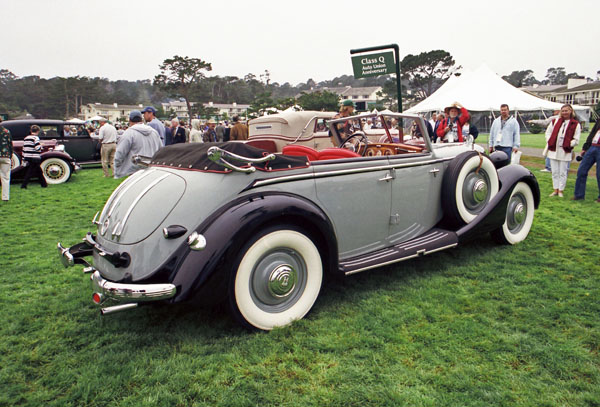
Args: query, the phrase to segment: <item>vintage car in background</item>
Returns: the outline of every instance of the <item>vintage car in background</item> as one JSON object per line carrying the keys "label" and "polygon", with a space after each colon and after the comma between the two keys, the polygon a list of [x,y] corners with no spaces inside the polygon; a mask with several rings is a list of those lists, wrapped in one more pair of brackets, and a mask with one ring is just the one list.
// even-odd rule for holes
{"label": "vintage car in background", "polygon": [[[41,129],[39,136],[41,141],[57,140],[57,143],[64,146],[64,151],[80,164],[96,163],[100,163],[100,151],[101,145],[99,140],[90,136],[84,124],[74,122],[58,120],[36,119],[28,119],[26,120],[9,120],[3,121],[2,126],[11,131],[13,141],[23,140],[29,133],[31,125],[38,125]],[[67,137],[65,134],[65,126],[76,129],[76,132],[72,132]]]}
{"label": "vintage car in background", "polygon": [[[72,174],[80,170],[80,166],[69,154],[64,151],[64,146],[59,144],[56,140],[40,140],[42,147],[41,160],[41,166],[42,172],[48,184],[60,184],[66,182],[71,178]],[[11,180],[16,180],[24,177],[26,168],[23,164],[22,156],[23,140],[19,141],[13,141],[13,154],[11,158]]]}
{"label": "vintage car in background", "polygon": [[[311,310],[319,294],[324,274],[347,275],[453,248],[486,232],[502,243],[517,244],[528,236],[540,198],[537,180],[530,171],[519,165],[510,165],[505,153],[484,154],[471,143],[431,144],[420,116],[392,114],[384,115],[360,115],[346,119],[329,119],[327,132],[334,147],[317,149],[290,141],[274,153],[239,142],[171,145],[162,149],[150,159],[135,157],[135,162],[144,167],[121,183],[92,221],[95,231],[88,233],[82,242],[66,249],[58,242],[59,257],[65,266],[83,264],[91,276],[93,290],[92,299],[107,314],[150,302],[178,303],[182,301],[227,299],[234,317],[247,327],[268,330],[302,318]],[[344,135],[340,129],[349,129],[348,121],[368,119],[385,122],[382,134],[386,139],[374,141],[363,130]],[[419,131],[409,131],[415,121]]]}

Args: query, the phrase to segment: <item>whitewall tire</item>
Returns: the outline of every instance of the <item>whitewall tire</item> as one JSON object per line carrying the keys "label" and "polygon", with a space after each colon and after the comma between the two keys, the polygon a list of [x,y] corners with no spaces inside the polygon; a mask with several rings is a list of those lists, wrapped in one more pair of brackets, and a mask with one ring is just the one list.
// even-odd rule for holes
{"label": "whitewall tire", "polygon": [[307,235],[295,229],[282,227],[282,228],[268,230],[243,248],[238,257],[230,283],[230,304],[235,317],[248,327],[266,330],[287,325],[304,317],[314,305],[320,291],[323,277],[323,268],[319,250]]}
{"label": "whitewall tire", "polygon": [[17,154],[13,153],[11,157],[11,171],[21,165],[21,161]]}
{"label": "whitewall tire", "polygon": [[457,156],[450,164],[445,174],[442,196],[445,216],[451,225],[458,226],[470,223],[480,214],[499,191],[499,182],[496,169],[492,161],[486,155],[480,155],[475,152],[468,152]]}
{"label": "whitewall tire", "polygon": [[59,158],[49,158],[42,161],[41,166],[42,172],[48,184],[59,184],[64,183],[68,181],[71,175],[71,168],[67,162]]}
{"label": "whitewall tire", "polygon": [[492,236],[500,243],[514,245],[524,240],[528,235],[532,225],[534,216],[534,200],[533,193],[529,185],[524,182],[519,182],[514,188],[509,199],[506,211],[505,221],[502,227],[492,232]]}

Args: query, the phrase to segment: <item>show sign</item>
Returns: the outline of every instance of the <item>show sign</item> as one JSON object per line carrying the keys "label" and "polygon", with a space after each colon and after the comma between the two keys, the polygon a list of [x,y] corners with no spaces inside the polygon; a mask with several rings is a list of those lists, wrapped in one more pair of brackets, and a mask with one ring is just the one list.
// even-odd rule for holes
{"label": "show sign", "polygon": [[394,60],[394,56],[393,52],[383,52],[374,54],[354,56],[352,58],[352,62],[355,79],[366,77],[372,77],[387,74],[391,74],[396,72],[396,68]]}

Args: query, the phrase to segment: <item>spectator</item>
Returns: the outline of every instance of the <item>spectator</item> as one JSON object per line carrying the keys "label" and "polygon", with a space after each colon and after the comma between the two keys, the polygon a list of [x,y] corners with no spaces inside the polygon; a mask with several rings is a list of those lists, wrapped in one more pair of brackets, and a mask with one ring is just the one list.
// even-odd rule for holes
{"label": "spectator", "polygon": [[235,116],[233,119],[234,124],[230,131],[230,140],[247,140],[248,138],[248,127],[244,124],[240,122],[240,120],[239,116]]}
{"label": "spectator", "polygon": [[433,127],[433,134],[431,140],[433,142],[435,142],[437,137],[437,131],[440,124],[444,119],[445,117],[443,113],[438,113],[436,117],[436,121],[434,126]]}
{"label": "spectator", "polygon": [[224,141],[225,127],[222,121],[220,121],[218,125],[217,125],[215,129],[216,135],[216,141],[218,142],[222,142]]}
{"label": "spectator", "polygon": [[[346,120],[348,121],[337,123],[336,125],[338,132],[339,136],[344,140],[351,135],[357,130],[351,120]],[[351,116],[354,112],[354,103],[350,100],[345,100],[342,104],[339,113],[333,118],[342,118]]]}
{"label": "spectator", "polygon": [[202,143],[204,142],[203,138],[203,134],[201,128],[201,123],[200,119],[192,119],[191,124],[192,122],[192,129],[190,133],[190,143]]}
{"label": "spectator", "polygon": [[119,178],[127,176],[141,169],[130,160],[135,155],[139,155],[147,157],[151,157],[162,147],[162,143],[158,134],[153,128],[143,123],[142,113],[136,110],[132,110],[129,116],[129,127],[124,133],[117,148],[114,161],[115,165],[115,178]]}
{"label": "spectator", "polygon": [[223,141],[226,142],[230,141],[230,136],[231,128],[228,122],[226,121],[224,125],[225,127],[224,135],[223,137]]}
{"label": "spectator", "polygon": [[184,128],[180,126],[180,122],[177,118],[173,118],[171,122],[172,122],[172,126],[171,130],[172,136],[172,144],[183,143],[187,142],[186,141],[186,135],[185,130]]}
{"label": "spectator", "polygon": [[143,116],[146,123],[151,127],[156,130],[160,137],[162,142],[163,146],[165,145],[165,128],[162,122],[157,118],[156,119],[156,114],[157,110],[152,106],[146,106],[142,111]]}
{"label": "spectator", "polygon": [[171,121],[166,121],[164,122],[165,130],[165,145],[171,145],[172,143],[172,136]]}
{"label": "spectator", "polygon": [[446,118],[439,124],[437,132],[438,139],[437,142],[463,142],[464,140],[462,132],[462,126],[470,119],[470,115],[467,109],[465,109],[459,102],[454,102],[453,104],[445,108],[445,112]]}
{"label": "spectator", "polygon": [[550,159],[553,185],[554,191],[549,195],[563,197],[563,192],[566,186],[568,171],[568,164],[572,159],[572,151],[579,141],[581,131],[581,127],[575,116],[571,105],[566,104],[561,107],[560,117],[549,124],[546,130],[546,137],[547,145],[545,151]]}
{"label": "spectator", "polygon": [[[560,113],[560,110],[554,110],[553,115],[550,117],[546,119],[538,119],[528,120],[528,123],[533,124],[537,124],[544,127],[545,128],[554,120],[558,118]],[[550,160],[547,156],[545,159],[545,168],[540,170],[540,172],[551,172],[550,161]]]}
{"label": "spectator", "polygon": [[37,177],[42,188],[47,187],[47,183],[40,167],[42,147],[39,139],[40,127],[36,125],[32,125],[30,129],[31,134],[25,137],[23,141],[23,152],[22,152],[24,164],[27,168],[25,177],[21,185],[21,188],[26,189],[31,177]]}
{"label": "spectator", "polygon": [[437,115],[435,112],[431,114],[431,117],[429,121],[430,124],[432,129],[434,129],[437,121]]}
{"label": "spectator", "polygon": [[508,104],[502,104],[500,108],[501,115],[495,119],[491,126],[488,144],[490,153],[495,150],[505,152],[511,160],[512,152],[517,152],[520,145],[520,127],[516,119],[510,115]]}
{"label": "spectator", "polygon": [[600,117],[596,122],[583,146],[581,153],[582,158],[577,173],[574,196],[571,200],[583,200],[585,197],[586,184],[589,171],[595,163],[596,165],[596,175],[599,192],[596,202],[600,203]]}
{"label": "spectator", "polygon": [[103,173],[103,177],[109,177],[108,167],[110,166],[112,173],[111,178],[114,174],[114,160],[116,149],[118,132],[115,127],[108,123],[106,119],[101,119],[100,122],[99,138],[101,142],[101,158]]}
{"label": "spectator", "polygon": [[216,123],[213,119],[209,119],[207,123],[208,126],[203,135],[203,138],[204,142],[216,142],[217,140],[217,134],[215,129]]}
{"label": "spectator", "polygon": [[2,191],[1,197],[2,201],[9,201],[10,187],[11,165],[11,158],[13,153],[12,138],[10,131],[1,126],[2,119],[0,116],[0,179]]}

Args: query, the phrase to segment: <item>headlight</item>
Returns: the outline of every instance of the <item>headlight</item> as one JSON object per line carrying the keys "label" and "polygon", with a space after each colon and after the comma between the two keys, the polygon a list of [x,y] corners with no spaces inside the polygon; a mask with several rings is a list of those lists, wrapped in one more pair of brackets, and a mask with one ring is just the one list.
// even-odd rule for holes
{"label": "headlight", "polygon": [[64,153],[65,149],[65,147],[66,146],[58,144],[60,145],[56,145],[54,149],[56,151],[63,151]]}

